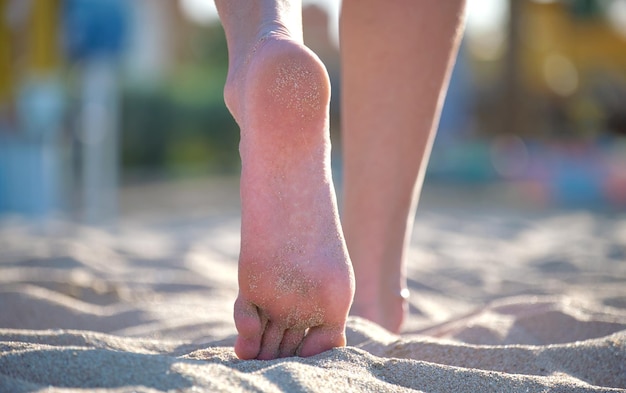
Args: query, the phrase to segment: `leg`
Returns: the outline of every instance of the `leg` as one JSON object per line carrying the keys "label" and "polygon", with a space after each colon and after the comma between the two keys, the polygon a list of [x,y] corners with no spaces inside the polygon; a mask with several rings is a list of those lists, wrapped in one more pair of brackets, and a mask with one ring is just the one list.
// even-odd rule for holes
{"label": "leg", "polygon": [[345,167],[343,228],[354,268],[357,285],[352,313],[372,320],[392,331],[399,331],[406,312],[406,287],[405,260],[418,198],[454,58],[459,44],[464,0],[437,1],[408,0],[391,3],[377,0],[344,0],[341,19],[342,91],[342,124]]}
{"label": "leg", "polygon": [[308,356],[345,344],[345,323],[354,291],[354,278],[340,226],[330,169],[330,143],[328,126],[330,87],[326,70],[317,57],[302,44],[301,7],[298,1],[260,0],[217,0],[217,4],[228,42],[230,65],[224,97],[241,130],[240,152],[242,161],[241,188],[242,212],[241,246],[239,264],[239,294],[234,307],[234,319],[239,334],[235,347],[238,357],[268,359],[298,354]]}

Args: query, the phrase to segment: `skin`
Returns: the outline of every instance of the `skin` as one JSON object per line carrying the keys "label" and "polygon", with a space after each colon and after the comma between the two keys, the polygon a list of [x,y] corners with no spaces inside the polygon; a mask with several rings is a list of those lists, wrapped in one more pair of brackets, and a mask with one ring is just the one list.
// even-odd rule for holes
{"label": "skin", "polygon": [[373,321],[393,332],[399,332],[407,311],[406,258],[418,200],[453,64],[460,43],[464,1],[458,0],[433,1],[397,0],[392,3],[378,0],[343,0],[340,29],[342,65],[342,118],[344,173],[344,195],[343,228],[355,272],[357,287],[351,313]]}
{"label": "skin", "polygon": [[234,307],[234,320],[239,334],[234,350],[241,359],[269,359],[294,355],[311,356],[331,348],[345,345],[345,324],[354,291],[353,272],[340,225],[330,168],[329,110],[330,88],[328,76],[323,64],[302,42],[300,9],[290,4],[271,1],[243,2],[239,8],[236,1],[217,1],[229,46],[230,66],[225,93],[226,102],[241,130],[240,154],[242,161],[241,188],[242,210],[241,248],[239,262],[239,294]]}
{"label": "skin", "polygon": [[405,270],[406,250],[425,166],[430,151],[452,62],[459,44],[463,0],[440,2],[405,0],[392,3],[372,0],[344,0],[341,19],[342,91],[345,173],[345,213],[341,228],[330,168],[329,109],[330,88],[328,74],[319,59],[302,43],[301,3],[283,0],[215,0],[228,41],[229,69],[224,98],[240,129],[242,223],[239,268],[239,293],[233,310],[238,335],[234,350],[241,359],[269,359],[295,355],[310,356],[345,344],[345,324],[351,305],[353,314],[363,316],[397,333],[406,313],[406,279]]}

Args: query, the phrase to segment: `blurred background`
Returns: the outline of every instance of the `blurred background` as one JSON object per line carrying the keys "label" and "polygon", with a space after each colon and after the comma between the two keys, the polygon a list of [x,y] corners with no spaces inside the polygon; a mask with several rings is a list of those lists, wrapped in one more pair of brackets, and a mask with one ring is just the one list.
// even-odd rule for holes
{"label": "blurred background", "polygon": [[[168,211],[193,207],[203,209],[221,201],[234,207],[238,204],[237,177],[239,171],[238,130],[223,102],[222,92],[227,70],[226,42],[211,0],[0,0],[0,216],[15,215],[44,218],[55,214],[90,223],[102,223],[140,211]],[[626,0],[469,0],[466,33],[453,76],[427,174],[423,204],[467,208],[469,203],[513,209],[587,209],[614,212],[626,210]],[[324,60],[332,79],[331,132],[334,141],[333,164],[339,189],[341,185],[339,79],[337,24],[340,1],[304,1],[305,42]]]}

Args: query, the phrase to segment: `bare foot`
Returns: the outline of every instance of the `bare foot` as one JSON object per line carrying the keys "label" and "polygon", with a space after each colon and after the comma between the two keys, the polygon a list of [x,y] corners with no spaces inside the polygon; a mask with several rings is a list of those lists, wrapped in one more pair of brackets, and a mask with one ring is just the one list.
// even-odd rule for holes
{"label": "bare foot", "polygon": [[[354,270],[356,281],[356,290],[350,314],[362,317],[375,322],[393,333],[399,333],[408,312],[408,293],[406,274],[406,257],[407,243],[412,233],[406,217],[412,217],[402,207],[401,203],[391,205],[385,200],[380,200],[376,193],[362,194],[358,198],[358,192],[365,192],[371,186],[361,184],[357,181],[355,186],[355,176],[349,179],[346,175],[346,182],[344,186],[345,206],[343,217],[343,228]],[[354,176],[355,168],[345,168],[352,169],[350,173]],[[383,197],[388,195],[382,192]]]}
{"label": "bare foot", "polygon": [[[360,290],[361,284],[367,282],[367,280],[361,280],[357,273],[357,288],[353,304],[351,308],[350,314],[365,318],[378,324],[393,333],[399,333],[408,312],[408,303],[409,291],[398,286],[392,289],[388,287],[383,288],[380,284],[364,285],[362,290]],[[380,276],[376,278],[380,279]]]}
{"label": "bare foot", "polygon": [[239,264],[239,294],[234,307],[234,320],[239,333],[234,351],[242,359],[270,359],[295,355],[311,356],[334,347],[345,345],[345,324],[354,291],[354,276],[340,227],[330,169],[330,145],[328,129],[329,82],[326,70],[317,57],[305,47],[284,34],[274,32],[264,35],[241,62],[231,63],[225,94],[227,103],[241,129],[240,153],[242,160],[241,190],[242,210],[241,246]]}
{"label": "bare foot", "polygon": [[[359,316],[375,322],[393,333],[399,333],[408,312],[408,302],[409,292],[407,287],[404,258],[401,253],[407,248],[395,243],[401,241],[402,236],[394,236],[394,232],[384,225],[376,225],[375,220],[366,220],[357,227],[351,223],[345,228],[356,278],[356,291],[350,314]],[[379,228],[388,228],[381,232]]]}

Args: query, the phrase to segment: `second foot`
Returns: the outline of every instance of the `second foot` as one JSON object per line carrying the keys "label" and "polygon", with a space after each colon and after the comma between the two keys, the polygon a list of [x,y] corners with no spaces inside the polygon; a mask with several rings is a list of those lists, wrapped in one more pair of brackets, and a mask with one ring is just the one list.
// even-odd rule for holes
{"label": "second foot", "polygon": [[349,314],[364,318],[376,323],[389,331],[393,333],[400,333],[404,322],[408,313],[408,305],[409,291],[405,289],[394,292],[389,292],[385,295],[371,297],[372,293],[376,293],[375,288],[363,288],[362,292],[366,292],[367,295],[361,294],[357,284],[357,292]]}

